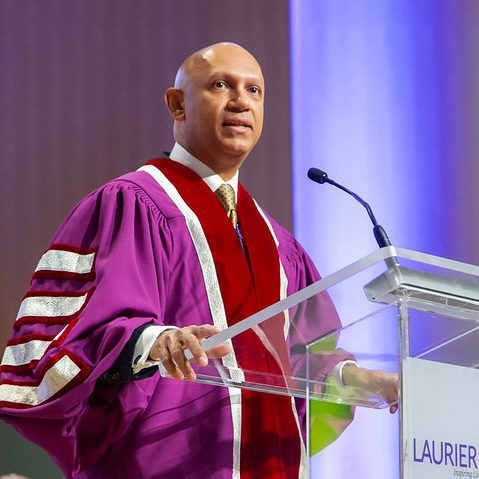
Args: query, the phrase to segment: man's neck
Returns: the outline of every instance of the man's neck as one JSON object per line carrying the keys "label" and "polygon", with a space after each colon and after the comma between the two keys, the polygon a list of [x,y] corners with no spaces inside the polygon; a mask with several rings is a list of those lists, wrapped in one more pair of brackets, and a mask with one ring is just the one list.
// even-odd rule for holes
{"label": "man's neck", "polygon": [[178,143],[175,144],[170,154],[170,158],[175,161],[180,163],[189,168],[201,177],[210,187],[214,191],[223,183],[228,182],[234,189],[237,194],[239,172],[237,171],[236,173],[230,180],[226,181],[218,174],[207,165],[202,162],[191,154],[183,147]]}

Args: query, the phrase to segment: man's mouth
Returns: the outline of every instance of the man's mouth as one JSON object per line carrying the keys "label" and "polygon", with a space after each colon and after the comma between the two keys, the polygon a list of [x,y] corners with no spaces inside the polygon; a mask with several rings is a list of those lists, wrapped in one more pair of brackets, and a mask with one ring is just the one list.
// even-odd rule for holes
{"label": "man's mouth", "polygon": [[229,121],[225,121],[223,124],[223,126],[230,127],[247,128],[251,128],[251,124],[250,124],[247,122],[239,120],[231,120]]}

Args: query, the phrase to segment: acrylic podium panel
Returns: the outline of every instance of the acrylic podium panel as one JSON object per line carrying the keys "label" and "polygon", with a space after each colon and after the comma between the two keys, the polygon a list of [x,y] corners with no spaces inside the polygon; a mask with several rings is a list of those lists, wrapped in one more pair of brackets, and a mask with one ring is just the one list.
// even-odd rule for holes
{"label": "acrylic podium panel", "polygon": [[[439,479],[454,477],[479,477],[479,413],[477,409],[479,402],[479,279],[479,267],[396,248],[395,265],[391,258],[387,260],[389,266],[383,273],[364,285],[363,291],[369,300],[383,304],[383,308],[346,326],[333,335],[338,345],[353,352],[362,367],[400,372],[401,379],[397,453],[397,462],[393,471],[380,455],[368,458],[371,468],[364,478]],[[310,477],[321,477],[323,461],[311,459]],[[319,449],[315,444],[317,432],[310,428],[309,442],[312,455]],[[393,444],[392,438],[384,437],[371,438],[365,435],[364,440],[377,444],[388,440]],[[320,349],[322,341],[331,342],[329,337],[308,345],[311,350]],[[351,458],[350,449],[356,447],[349,442],[344,453],[344,458]],[[365,346],[364,338],[375,337],[378,342]],[[314,423],[314,410],[316,402],[312,400],[310,422]],[[397,327],[397,336],[391,341],[392,328],[388,324]],[[334,476],[344,478],[351,476],[351,470]],[[339,389],[335,402],[340,403],[342,393]],[[354,396],[351,403],[362,405]],[[364,411],[357,407],[357,415]],[[378,400],[378,409],[384,405]],[[391,420],[382,416],[385,421]]]}
{"label": "acrylic podium panel", "polygon": [[[360,366],[400,374],[400,412],[394,419],[400,423],[397,429],[397,460],[393,474],[385,463],[381,468],[381,458],[370,458],[374,466],[366,477],[370,479],[398,478],[411,479],[418,477],[439,479],[437,466],[452,476],[451,464],[434,464],[424,470],[434,438],[425,436],[414,428],[415,418],[428,412],[428,404],[418,407],[422,400],[415,393],[414,384],[428,384],[429,376],[421,377],[422,366],[431,365],[439,369],[434,386],[440,391],[449,385],[440,385],[441,367],[473,371],[479,364],[479,267],[393,247],[387,246],[204,341],[205,350],[224,342],[232,343],[235,354],[219,360],[212,360],[206,368],[196,368],[198,381],[292,396],[306,404],[307,454],[311,457],[309,477],[361,478],[354,474],[354,451],[347,437],[364,410],[381,418],[389,406],[379,391],[360,390],[338,384],[335,374],[328,374],[336,361],[354,358]],[[335,467],[329,474],[322,458],[327,455],[328,447],[341,434],[340,441],[345,443],[344,464],[352,463],[352,469]],[[320,324],[329,314],[338,314],[343,327],[326,335]],[[444,438],[441,444],[459,444],[456,461],[458,467],[466,464],[466,460],[461,462],[461,444],[475,444],[471,438],[462,439],[459,430],[449,442]],[[365,436],[363,441],[371,441],[371,448],[391,438]],[[350,416],[351,406],[356,406],[355,420],[342,434]],[[431,462],[439,462],[439,450],[434,458],[430,452]],[[470,456],[474,451],[469,449],[469,465],[475,466]],[[475,411],[470,411],[471,418],[479,415]],[[421,443],[422,451],[412,448]]]}

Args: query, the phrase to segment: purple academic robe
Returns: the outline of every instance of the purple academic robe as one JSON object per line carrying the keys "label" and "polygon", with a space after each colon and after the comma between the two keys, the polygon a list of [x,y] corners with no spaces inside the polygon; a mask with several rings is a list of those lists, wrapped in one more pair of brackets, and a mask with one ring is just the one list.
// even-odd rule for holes
{"label": "purple academic robe", "polygon": [[[23,435],[46,450],[68,478],[186,478],[211,479],[238,478],[238,439],[234,416],[239,395],[230,388],[174,380],[162,377],[157,371],[135,377],[131,371],[132,346],[142,328],[150,324],[182,326],[216,323],[222,307],[218,284],[218,266],[211,268],[210,247],[204,241],[202,228],[171,182],[154,166],[115,179],[84,198],[65,219],[36,268],[30,288],[21,305],[0,368],[0,417],[12,425]],[[291,294],[318,280],[319,276],[309,257],[289,233],[258,209],[274,238],[282,269],[283,296]],[[340,325],[334,308],[326,296],[319,306],[320,318],[309,325],[318,337],[337,329]],[[203,181],[193,181],[190,188],[198,188],[215,215],[222,209],[212,192],[205,192]],[[304,401],[296,400],[296,415],[304,438]],[[246,245],[266,239],[249,235]],[[217,228],[227,228],[222,222]]]}

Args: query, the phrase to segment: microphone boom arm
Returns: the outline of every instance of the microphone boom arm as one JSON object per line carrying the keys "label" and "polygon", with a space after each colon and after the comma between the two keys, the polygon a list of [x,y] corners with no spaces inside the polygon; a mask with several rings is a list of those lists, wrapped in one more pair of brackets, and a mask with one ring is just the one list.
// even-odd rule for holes
{"label": "microphone boom arm", "polygon": [[373,232],[376,240],[380,248],[392,245],[383,227],[379,225],[369,204],[356,194],[347,188],[328,177],[327,173],[317,168],[310,168],[308,171],[308,176],[311,180],[321,184],[328,183],[344,191],[356,199],[366,210],[373,224]]}

